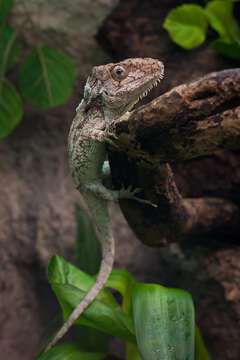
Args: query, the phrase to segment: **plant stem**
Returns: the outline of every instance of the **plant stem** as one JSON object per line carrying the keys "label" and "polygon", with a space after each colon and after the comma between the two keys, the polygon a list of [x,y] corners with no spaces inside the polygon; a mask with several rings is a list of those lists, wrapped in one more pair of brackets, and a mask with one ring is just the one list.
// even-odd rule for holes
{"label": "plant stem", "polygon": [[39,58],[43,73],[43,77],[46,87],[47,92],[49,99],[50,105],[53,105],[53,96],[50,83],[49,80],[48,73],[44,56],[42,52],[42,50],[41,46],[38,45],[36,48],[39,56]]}

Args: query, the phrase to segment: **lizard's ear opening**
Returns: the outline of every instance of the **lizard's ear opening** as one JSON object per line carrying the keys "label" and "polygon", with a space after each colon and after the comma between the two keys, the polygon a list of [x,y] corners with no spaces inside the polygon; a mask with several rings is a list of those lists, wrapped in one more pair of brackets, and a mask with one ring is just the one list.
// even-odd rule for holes
{"label": "lizard's ear opening", "polygon": [[116,65],[116,66],[112,68],[111,73],[112,76],[114,80],[120,81],[124,79],[128,74],[128,71],[122,66]]}

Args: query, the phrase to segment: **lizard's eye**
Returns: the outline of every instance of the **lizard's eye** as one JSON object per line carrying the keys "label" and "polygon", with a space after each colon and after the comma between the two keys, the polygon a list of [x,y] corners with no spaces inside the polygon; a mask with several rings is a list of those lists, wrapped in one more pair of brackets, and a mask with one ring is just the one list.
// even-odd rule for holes
{"label": "lizard's eye", "polygon": [[124,72],[124,69],[120,67],[116,67],[115,70],[115,74],[119,76]]}
{"label": "lizard's eye", "polygon": [[112,70],[112,75],[115,80],[121,80],[126,77],[127,73],[126,74],[126,69],[124,67],[120,66],[116,65],[118,66],[115,66]]}

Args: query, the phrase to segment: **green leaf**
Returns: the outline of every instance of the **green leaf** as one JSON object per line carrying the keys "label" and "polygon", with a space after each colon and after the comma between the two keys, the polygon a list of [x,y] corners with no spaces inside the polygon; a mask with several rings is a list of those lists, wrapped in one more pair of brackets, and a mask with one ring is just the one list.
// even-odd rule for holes
{"label": "green leaf", "polygon": [[20,48],[18,40],[17,40],[14,32],[11,27],[7,26],[4,26],[0,31],[0,70],[4,65],[4,71],[6,71],[10,69],[15,63],[19,55],[19,50]]}
{"label": "green leaf", "polygon": [[142,359],[139,353],[137,345],[132,343],[126,342],[126,360],[142,360]]}
{"label": "green leaf", "polygon": [[14,0],[0,0],[0,23],[2,23],[5,18],[10,10],[13,4]]}
{"label": "green leaf", "polygon": [[240,46],[236,43],[228,43],[220,39],[217,39],[211,43],[211,47],[220,54],[224,56],[235,60],[239,60],[240,58]]}
{"label": "green leaf", "polygon": [[[71,285],[87,293],[95,283],[95,279],[74,266],[66,261],[62,257],[55,255],[50,259],[47,270],[47,277],[52,286],[54,284],[64,285],[66,284]],[[119,309],[119,306],[115,299],[111,293],[105,289],[103,289],[96,298],[103,303],[116,309]]]}
{"label": "green leaf", "polygon": [[99,269],[102,257],[101,247],[95,231],[93,226],[91,220],[85,210],[78,205],[76,205],[77,223],[78,228],[77,235],[77,265],[84,271],[91,275],[93,275],[97,273]]}
{"label": "green leaf", "polygon": [[196,325],[195,327],[195,360],[211,360],[211,358],[206,348],[205,347],[200,331]]}
{"label": "green leaf", "polygon": [[204,42],[206,35],[207,26],[208,26],[206,17],[203,9],[201,6],[192,4],[184,4],[170,11],[164,22],[163,26],[168,32],[172,40],[177,44],[185,49],[191,49],[196,47],[200,45]]}
{"label": "green leaf", "polygon": [[194,308],[192,299],[189,293],[183,290],[166,288],[162,286],[153,284],[142,284],[138,283],[133,290],[133,303],[134,321],[138,347],[142,356],[143,360],[158,360],[162,359],[167,360],[194,360]]}
{"label": "green leaf", "polygon": [[70,58],[61,51],[55,48],[48,46],[42,46],[33,49],[24,59],[20,69],[19,78],[21,91],[28,100],[37,105],[42,109],[47,109],[45,108],[56,106],[66,101],[70,95],[75,82],[76,73],[75,68]]}
{"label": "green leaf", "polygon": [[78,344],[83,350],[91,352],[94,351],[103,352],[107,352],[108,350],[109,335],[106,334],[96,329],[80,325],[75,325],[74,330],[74,338]]}
{"label": "green leaf", "polygon": [[0,81],[0,138],[3,138],[9,135],[12,131],[17,125],[20,121],[23,115],[23,110],[21,98],[19,94],[12,84],[8,80],[4,80],[1,85],[1,79]]}
{"label": "green leaf", "polygon": [[123,311],[129,315],[131,315],[132,311],[132,301],[131,297],[132,293],[132,290],[136,283],[135,279],[134,278],[128,271],[119,269],[113,269],[106,283],[106,286],[109,287],[113,288],[119,291],[121,294],[123,298]]}
{"label": "green leaf", "polygon": [[106,358],[107,354],[105,353],[96,353],[84,352],[80,350],[78,345],[69,342],[65,342],[54,347],[47,352],[37,357],[35,360],[101,360]]}
{"label": "green leaf", "polygon": [[131,292],[132,287],[136,284],[136,280],[134,278],[131,273],[130,274],[127,270],[117,269],[113,269],[107,281],[106,286],[111,287],[117,290],[121,293],[122,296],[126,296],[129,292]]}
{"label": "green leaf", "polygon": [[[83,272],[67,262],[61,257],[56,255],[50,260],[47,273],[48,278],[62,308],[65,321],[73,310],[80,302],[95,282],[94,278]],[[132,319],[123,312],[110,292],[105,289],[104,288],[97,297],[88,307],[76,322],[78,324],[89,326],[113,335],[133,342],[135,341],[135,337]]]}
{"label": "green leaf", "polygon": [[217,31],[222,41],[230,43],[233,42],[240,42],[240,30],[236,20],[233,15],[233,3],[230,1],[224,1],[218,0],[216,1],[212,1],[208,2],[205,9],[205,13],[211,26]]}
{"label": "green leaf", "polygon": [[[132,319],[120,310],[116,310],[112,307],[108,306],[97,300],[94,300],[86,309],[82,315],[77,319],[76,323],[82,325],[89,326],[109,334],[120,338],[126,340],[133,342],[135,341],[134,330],[133,326]],[[52,284],[52,288],[56,295],[61,306],[63,310],[64,316],[65,322],[74,309],[80,302],[84,297],[86,293],[75,287],[71,285],[66,285]]]}

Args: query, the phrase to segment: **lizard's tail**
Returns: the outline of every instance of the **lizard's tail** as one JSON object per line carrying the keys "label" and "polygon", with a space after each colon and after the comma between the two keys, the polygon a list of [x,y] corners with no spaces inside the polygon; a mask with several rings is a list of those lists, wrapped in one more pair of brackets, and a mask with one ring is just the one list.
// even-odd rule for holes
{"label": "lizard's tail", "polygon": [[46,346],[45,352],[49,350],[64,336],[75,321],[83,312],[86,308],[95,298],[104,286],[111,272],[113,265],[115,248],[111,225],[107,207],[107,201],[94,197],[93,203],[91,200],[91,196],[92,195],[88,194],[86,201],[95,221],[101,237],[102,249],[102,258],[99,272],[95,282],[91,289],[77,306],[71,314],[67,321],[63,325],[57,333],[51,342]]}

